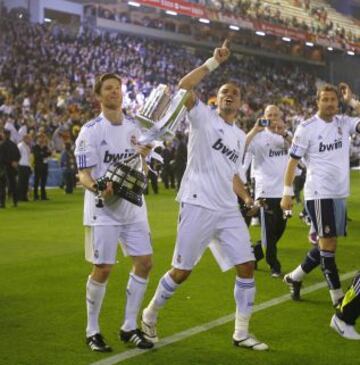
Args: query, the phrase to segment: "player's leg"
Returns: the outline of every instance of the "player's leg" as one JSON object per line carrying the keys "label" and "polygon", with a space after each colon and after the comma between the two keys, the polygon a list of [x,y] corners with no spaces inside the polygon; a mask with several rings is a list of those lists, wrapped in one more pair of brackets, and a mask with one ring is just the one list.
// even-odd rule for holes
{"label": "player's leg", "polygon": [[328,285],[331,298],[333,305],[335,306],[340,302],[344,295],[342,289],[335,258],[337,245],[337,236],[345,235],[346,231],[346,204],[344,199],[323,199],[325,200],[315,201],[317,207],[316,211],[320,218],[318,218],[319,223],[318,228],[320,255],[320,262],[323,273]]}
{"label": "player's leg", "polygon": [[[320,265],[320,248],[316,245],[309,251],[307,253],[302,263],[298,266],[291,272],[284,276],[284,281],[290,288],[292,299],[296,301],[300,300],[300,292],[302,284],[304,277],[317,267]],[[315,203],[315,200],[310,200],[305,202],[306,205],[306,209],[309,214],[312,223],[317,235],[319,224],[322,223],[318,221],[318,217],[320,220],[321,218],[316,212],[317,203]]]}
{"label": "player's leg", "polygon": [[117,228],[112,226],[95,226],[91,227],[86,227],[85,236],[85,254],[86,260],[93,263],[93,269],[88,279],[86,286],[87,327],[86,328],[86,341],[89,347],[92,351],[107,352],[112,350],[105,342],[101,334],[99,323],[99,318],[103,301],[105,295],[108,278],[111,272],[112,267],[115,262],[117,247],[117,237],[118,235]]}
{"label": "player's leg", "polygon": [[360,334],[356,330],[354,326],[356,321],[360,315],[360,272],[355,277],[350,288],[346,292],[341,304],[338,305],[336,314],[334,314],[331,320],[330,326],[336,331],[343,337],[349,339],[356,340],[360,340]]}
{"label": "player's leg", "polygon": [[254,303],[256,290],[254,276],[255,259],[251,245],[249,231],[239,211],[223,216],[221,221],[217,225],[217,236],[222,252],[222,256],[226,257],[234,266],[236,273],[234,292],[236,307],[235,330],[233,336],[233,343],[237,346],[249,348],[256,350],[265,350],[269,347],[249,334],[249,325]]}
{"label": "player's leg", "polygon": [[150,231],[148,221],[144,221],[126,225],[120,227],[120,240],[126,254],[130,255],[133,265],[132,270],[129,274],[129,277],[126,289],[126,300],[124,321],[121,327],[119,335],[121,340],[125,342],[133,342],[138,348],[145,349],[153,348],[153,343],[147,340],[137,325],[137,318],[141,307],[148,283],[148,279],[152,266],[152,251]]}
{"label": "player's leg", "polygon": [[160,280],[155,293],[148,306],[144,309],[142,317],[142,329],[150,340],[157,341],[156,326],[159,312],[174,294],[179,285],[187,279],[196,263],[201,257],[204,251],[211,239],[214,229],[214,221],[213,212],[207,209],[187,204],[182,204],[179,215],[178,230],[177,239],[172,262],[172,269],[165,273]]}

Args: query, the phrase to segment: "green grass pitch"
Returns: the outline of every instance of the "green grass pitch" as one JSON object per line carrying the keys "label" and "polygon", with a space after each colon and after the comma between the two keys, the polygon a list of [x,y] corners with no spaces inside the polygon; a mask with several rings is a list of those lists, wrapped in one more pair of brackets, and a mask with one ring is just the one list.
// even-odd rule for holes
{"label": "green grass pitch", "polygon": [[[130,267],[130,261],[122,257],[119,249],[118,262],[111,276],[103,306],[101,321],[102,332],[115,351],[111,354],[99,354],[90,352],[84,342],[85,314],[85,282],[91,266],[83,260],[82,189],[77,189],[74,195],[66,195],[60,190],[49,191],[50,201],[22,203],[17,209],[10,207],[0,211],[0,365],[87,365],[117,353],[125,352],[129,347],[118,340],[117,335],[124,313],[124,293]],[[261,353],[233,347],[231,341],[233,323],[228,323],[176,343],[125,361],[124,364],[174,365],[269,364],[299,364],[303,365],[336,364],[360,364],[360,343],[344,340],[328,327],[332,311],[328,292],[325,288],[304,296],[304,301],[299,303],[289,301],[255,313],[251,322],[251,331],[270,346],[270,352]],[[234,272],[221,273],[210,253],[206,252],[202,260],[186,283],[181,286],[160,315],[158,330],[162,338],[232,313],[235,308],[233,296]],[[146,198],[153,238],[154,252],[154,266],[144,303],[148,303],[160,278],[170,265],[175,238],[178,206],[174,200],[175,192],[161,189],[159,196],[150,195]],[[354,171],[351,178],[352,194],[349,200],[349,237],[340,240],[337,258],[340,274],[360,269],[360,171]],[[307,240],[307,228],[297,217],[298,207],[279,246],[279,255],[286,273],[302,261],[306,251],[310,246]],[[256,304],[288,293],[287,287],[278,279],[271,278],[266,263],[262,261],[256,274],[257,291]],[[323,281],[321,271],[317,268],[305,281],[306,286]],[[252,228],[252,239],[259,239],[259,228]],[[349,285],[349,280],[344,283],[344,289]]]}

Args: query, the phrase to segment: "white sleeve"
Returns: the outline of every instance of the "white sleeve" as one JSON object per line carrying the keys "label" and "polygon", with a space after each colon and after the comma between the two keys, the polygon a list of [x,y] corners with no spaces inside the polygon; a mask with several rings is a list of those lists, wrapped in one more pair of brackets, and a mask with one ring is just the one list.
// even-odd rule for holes
{"label": "white sleeve", "polygon": [[197,99],[195,104],[193,108],[188,112],[188,118],[190,123],[193,128],[200,129],[205,128],[208,121],[212,118],[213,114],[211,108],[203,103],[201,100]]}
{"label": "white sleeve", "polygon": [[92,127],[83,126],[76,141],[75,146],[75,150],[74,152],[76,157],[77,165],[79,169],[83,169],[93,167],[97,165],[98,161],[98,156],[96,148],[96,144],[94,140]]}
{"label": "white sleeve", "polygon": [[304,127],[305,126],[299,125],[295,132],[292,144],[290,150],[290,156],[296,159],[301,159],[305,154],[309,146],[309,139],[307,131],[309,130]]}
{"label": "white sleeve", "polygon": [[346,125],[349,129],[349,134],[352,135],[350,134],[360,133],[360,126],[358,128],[358,125],[360,125],[360,118],[359,117],[355,117],[343,116],[344,125]]}

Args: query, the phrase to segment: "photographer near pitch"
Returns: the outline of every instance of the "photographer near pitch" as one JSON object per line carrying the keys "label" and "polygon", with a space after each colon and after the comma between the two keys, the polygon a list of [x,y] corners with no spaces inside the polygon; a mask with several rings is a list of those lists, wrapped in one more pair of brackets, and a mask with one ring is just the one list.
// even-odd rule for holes
{"label": "photographer near pitch", "polygon": [[288,159],[287,155],[292,139],[291,133],[286,130],[285,124],[281,118],[281,111],[276,105],[269,105],[265,107],[264,115],[264,119],[259,119],[251,130],[247,135],[247,153],[252,156],[252,172],[255,179],[255,200],[262,199],[262,207],[260,208],[261,216],[261,232],[262,244],[266,249],[266,260],[271,270],[272,277],[277,278],[281,276],[281,265],[277,255],[277,244],[282,236],[286,226],[287,218],[280,206],[280,202],[283,190],[283,180]]}

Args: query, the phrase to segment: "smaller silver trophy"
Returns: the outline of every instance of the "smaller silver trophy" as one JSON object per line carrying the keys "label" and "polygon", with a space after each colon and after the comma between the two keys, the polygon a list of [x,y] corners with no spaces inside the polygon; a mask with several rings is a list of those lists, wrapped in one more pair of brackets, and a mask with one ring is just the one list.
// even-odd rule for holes
{"label": "smaller silver trophy", "polygon": [[[186,109],[184,105],[189,94],[187,90],[179,89],[172,98],[169,89],[166,85],[161,84],[153,90],[142,108],[136,116],[142,127],[143,132],[138,141],[140,144],[145,145],[157,140],[167,139],[173,137],[178,127],[179,122],[183,120]],[[111,164],[104,176],[97,180],[97,201],[96,206],[102,208],[103,204],[102,192],[106,189],[108,181],[112,183],[114,195],[122,198],[138,206],[142,206],[142,196],[147,184],[146,177],[144,173],[142,160],[139,154],[136,154],[124,161]]]}

